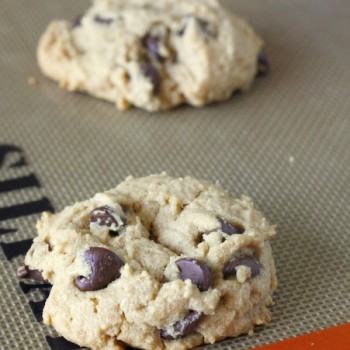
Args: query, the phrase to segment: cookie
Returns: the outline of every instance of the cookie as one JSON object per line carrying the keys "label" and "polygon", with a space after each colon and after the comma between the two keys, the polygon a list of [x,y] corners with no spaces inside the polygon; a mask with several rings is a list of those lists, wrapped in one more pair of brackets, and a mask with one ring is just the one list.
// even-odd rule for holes
{"label": "cookie", "polygon": [[268,64],[261,52],[262,48],[262,41],[246,21],[223,8],[217,0],[95,0],[91,8],[71,22],[62,20],[53,21],[43,34],[38,47],[38,63],[45,75],[59,82],[60,86],[70,91],[84,91],[96,97],[115,103],[118,109],[124,110],[133,105],[151,111],[167,109],[186,103],[195,106],[202,106],[214,101],[226,100],[236,91],[246,91],[251,85],[258,72],[266,73]]}
{"label": "cookie", "polygon": [[267,307],[272,304],[272,295],[276,287],[276,274],[269,239],[275,235],[275,230],[255,208],[249,198],[234,199],[219,185],[189,177],[173,178],[164,173],[143,178],[129,177],[114,189],[95,195],[92,199],[67,207],[57,214],[44,213],[37,225],[38,234],[25,258],[26,267],[19,271],[19,276],[48,281],[53,285],[43,311],[43,320],[70,341],[96,350],[105,349],[123,349],[127,345],[142,349],[189,349],[205,343],[213,343],[224,338],[252,332],[255,325],[265,325],[270,321],[271,315]]}

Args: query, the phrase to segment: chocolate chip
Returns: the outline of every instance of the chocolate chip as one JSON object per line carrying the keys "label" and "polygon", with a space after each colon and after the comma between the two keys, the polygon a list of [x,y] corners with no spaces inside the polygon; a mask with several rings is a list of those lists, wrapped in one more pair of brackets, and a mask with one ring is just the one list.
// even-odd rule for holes
{"label": "chocolate chip", "polygon": [[[182,320],[175,323],[173,327],[174,327],[174,332],[179,334],[178,335],[177,337],[181,337],[186,336],[192,333],[196,328],[204,316],[203,313],[196,311],[190,311]],[[166,329],[161,329],[160,332],[161,338],[165,339],[166,340],[170,340],[174,339],[167,331]]]}
{"label": "chocolate chip", "polygon": [[167,340],[171,340],[176,339],[170,335],[166,329],[160,329],[160,335],[162,339]]}
{"label": "chocolate chip", "polygon": [[152,92],[153,94],[157,94],[159,92],[160,86],[160,80],[158,72],[156,68],[150,63],[146,62],[142,62],[141,65],[141,69],[144,76],[151,82],[153,87]]}
{"label": "chocolate chip", "polygon": [[190,279],[192,283],[196,285],[200,291],[206,291],[211,287],[212,283],[212,276],[210,270],[206,264],[202,263],[195,259],[186,258],[182,258],[175,262],[180,271],[180,275],[182,280]]}
{"label": "chocolate chip", "polygon": [[148,34],[142,39],[142,43],[143,45],[147,50],[151,58],[156,60],[158,61],[162,61],[163,59],[163,57],[159,54],[158,49],[159,51],[159,38],[153,35],[149,34]]}
{"label": "chocolate chip", "polygon": [[179,36],[183,36],[184,33],[187,27],[187,24],[185,24],[181,29],[176,32],[177,35]]}
{"label": "chocolate chip", "polygon": [[106,18],[99,15],[95,15],[94,17],[94,21],[97,23],[108,26],[115,20],[112,18]]}
{"label": "chocolate chip", "polygon": [[105,226],[110,228],[110,235],[115,236],[119,236],[120,230],[124,228],[126,224],[126,220],[122,217],[117,214],[113,209],[107,206],[103,206],[95,209],[90,212],[89,219],[89,223],[96,223],[100,226]]}
{"label": "chocolate chip", "polygon": [[258,58],[258,70],[257,75],[260,76],[265,76],[269,74],[270,72],[270,64],[267,56],[265,52],[263,51],[259,53]]}
{"label": "chocolate chip", "polygon": [[185,336],[193,332],[200,322],[204,316],[203,313],[196,311],[190,311],[185,317],[182,321],[177,322],[174,326],[175,331],[179,333],[183,336]]}
{"label": "chocolate chip", "polygon": [[162,339],[167,340],[172,340],[175,338],[171,336],[166,329],[160,329],[160,335]]}
{"label": "chocolate chip", "polygon": [[220,222],[221,228],[220,226],[221,231],[229,235],[240,234],[242,234],[245,230],[243,226],[239,224],[232,224],[227,222],[224,218],[218,217],[218,221]]}
{"label": "chocolate chip", "polygon": [[43,282],[43,281],[47,282],[43,277],[41,271],[34,269],[35,270],[28,269],[30,268],[26,265],[24,265],[17,270],[17,277],[22,278],[31,279],[39,282]]}
{"label": "chocolate chip", "polygon": [[[194,17],[196,23],[202,32],[207,35],[211,37],[215,37],[215,33],[209,28],[209,23],[206,21],[200,18],[196,17]],[[192,17],[188,16],[183,19],[183,27],[176,33],[180,36],[182,36],[185,32],[187,28],[188,24],[190,18],[194,18]]]}
{"label": "chocolate chip", "polygon": [[187,28],[189,20],[194,17],[188,16],[187,16],[183,18],[182,23],[182,28],[176,33],[180,36],[183,36]]}
{"label": "chocolate chip", "polygon": [[260,274],[260,266],[261,266],[259,262],[255,256],[240,255],[233,260],[229,261],[224,267],[223,270],[223,274],[225,278],[231,276],[235,276],[236,274],[236,267],[241,266],[245,266],[250,267],[251,271],[251,278],[253,278]]}
{"label": "chocolate chip", "polygon": [[84,252],[84,259],[86,263],[90,266],[91,270],[90,275],[86,277],[80,276],[75,277],[75,284],[79,290],[84,291],[93,291],[102,289],[108,286],[109,283],[120,277],[120,269],[125,263],[115,254],[109,250],[104,248],[98,247],[93,247],[88,250]]}
{"label": "chocolate chip", "polygon": [[76,17],[74,19],[72,23],[72,27],[75,28],[81,26],[81,23],[82,17],[85,15],[81,14]]}
{"label": "chocolate chip", "polygon": [[202,19],[198,18],[196,18],[196,21],[202,32],[209,36],[213,37],[215,36],[213,32],[211,31],[209,27],[209,23],[206,21]]}

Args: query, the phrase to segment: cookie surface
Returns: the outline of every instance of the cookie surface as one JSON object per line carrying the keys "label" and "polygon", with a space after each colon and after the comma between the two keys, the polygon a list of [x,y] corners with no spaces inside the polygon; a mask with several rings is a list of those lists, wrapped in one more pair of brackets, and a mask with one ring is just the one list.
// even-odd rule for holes
{"label": "cookie surface", "polygon": [[71,22],[61,20],[52,22],[41,38],[38,49],[38,62],[45,75],[59,82],[61,86],[71,91],[85,91],[92,95],[115,103],[118,109],[123,110],[133,105],[151,111],[171,108],[184,103],[196,106],[202,106],[211,102],[228,99],[236,90],[244,91],[249,88],[258,71],[258,56],[262,47],[262,41],[245,21],[223,8],[217,0],[95,0],[91,8]]}
{"label": "cookie surface", "polygon": [[44,308],[43,317],[45,323],[52,326],[68,340],[93,349],[124,349],[125,344],[144,349],[189,349],[204,343],[213,343],[223,338],[251,332],[254,326],[270,322],[270,313],[266,306],[272,305],[272,294],[276,287],[276,274],[269,239],[275,234],[275,230],[254,207],[249,198],[235,199],[218,185],[188,177],[174,179],[164,173],[143,178],[128,178],[114,189],[96,195],[91,199],[66,208],[56,215],[44,213],[37,225],[38,234],[25,258],[25,262],[33,276],[40,271],[43,278],[49,281],[53,286]]}

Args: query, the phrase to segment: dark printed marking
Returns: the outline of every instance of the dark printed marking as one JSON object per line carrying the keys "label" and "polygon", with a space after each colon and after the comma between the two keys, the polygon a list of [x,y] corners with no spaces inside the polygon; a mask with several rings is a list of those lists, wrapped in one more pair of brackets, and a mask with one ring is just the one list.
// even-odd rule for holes
{"label": "dark printed marking", "polygon": [[42,315],[44,307],[46,300],[45,298],[45,300],[37,301],[38,302],[31,301],[30,300],[29,305],[37,321],[40,322],[43,320]]}
{"label": "dark printed marking", "polygon": [[51,349],[52,350],[76,350],[81,349],[79,345],[73,344],[75,343],[70,342],[64,338],[63,337],[59,337],[55,338],[50,336],[46,336],[46,340]]}
{"label": "dark printed marking", "polygon": [[17,231],[17,229],[6,229],[0,228],[0,236],[8,233],[13,233]]}
{"label": "dark printed marking", "polygon": [[0,243],[0,244],[7,259],[8,260],[10,260],[20,255],[24,255],[29,249],[32,244],[33,240],[34,239],[27,239],[22,241],[7,243]]}
{"label": "dark printed marking", "polygon": [[14,219],[20,217],[27,216],[43,212],[44,211],[49,211],[53,212],[53,207],[49,200],[45,197],[41,199],[36,201],[20,204],[19,204],[8,207],[0,208],[0,221],[8,220],[9,219]]}
{"label": "dark printed marking", "polygon": [[[0,221],[26,216],[44,211],[53,211],[53,207],[48,199],[44,197],[42,199],[28,203],[20,204],[4,208],[0,208]],[[29,283],[19,282],[19,287],[24,294],[28,294],[31,290],[35,290],[39,291],[44,300],[38,301],[29,301],[28,303],[37,321],[42,321],[42,312],[47,298],[48,298],[51,288],[50,283]],[[0,168],[7,168],[7,169],[27,166],[28,164],[25,158],[24,153],[21,148],[10,145],[0,145]],[[33,173],[22,177],[5,180],[0,182],[0,193],[30,188],[41,188],[40,183]],[[7,260],[23,255],[28,251],[32,243],[32,239],[23,240],[9,243],[0,243],[2,249]],[[31,270],[24,268],[18,273],[22,277],[37,280],[43,280],[40,271]],[[0,228],[0,235],[17,232],[19,229],[5,228]],[[65,342],[63,345],[56,348],[57,349],[73,350],[79,349],[79,345],[72,348],[67,347]]]}
{"label": "dark printed marking", "polygon": [[3,166],[7,155],[11,153],[16,153],[18,156],[18,160],[14,162],[9,165],[9,168],[14,168],[23,166],[27,165],[27,163],[25,159],[24,154],[21,148],[14,146],[4,144],[6,145],[0,145],[0,168]]}
{"label": "dark printed marking", "polygon": [[37,179],[34,174],[30,174],[30,175],[23,177],[15,179],[0,181],[0,193],[2,192],[6,192],[18,190],[30,187],[40,187],[40,185]]}
{"label": "dark printed marking", "polygon": [[20,289],[21,289],[24,294],[28,294],[31,290],[38,290],[42,293],[46,300],[47,296],[48,297],[51,287],[52,287],[51,284],[47,283],[33,283],[35,284],[29,283],[19,282]]}

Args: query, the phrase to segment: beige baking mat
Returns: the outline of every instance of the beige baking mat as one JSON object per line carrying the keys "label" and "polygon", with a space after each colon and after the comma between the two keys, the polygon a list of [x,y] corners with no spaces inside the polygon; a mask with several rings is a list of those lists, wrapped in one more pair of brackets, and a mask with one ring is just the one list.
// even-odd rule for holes
{"label": "beige baking mat", "polygon": [[[226,1],[226,5],[248,18],[266,41],[266,49],[271,59],[272,71],[270,77],[258,79],[250,93],[235,96],[227,102],[200,109],[183,107],[167,113],[151,114],[135,109],[121,114],[110,104],[79,94],[69,94],[41,75],[35,61],[35,50],[39,36],[52,18],[73,18],[88,6],[88,1],[0,0],[0,205],[0,305],[0,350],[27,349],[68,350],[79,348],[72,344],[62,343],[55,331],[40,323],[40,310],[49,291],[47,287],[38,288],[18,281],[14,273],[23,261],[23,254],[35,233],[35,223],[42,210],[60,210],[64,206],[92,196],[96,192],[113,187],[128,175],[143,176],[164,170],[175,176],[189,175],[219,181],[235,195],[247,194],[277,227],[279,235],[272,242],[279,280],[273,311],[273,320],[269,327],[258,329],[253,337],[245,336],[225,341],[205,348],[242,350],[311,331],[350,321],[350,57],[350,0],[279,0]],[[35,77],[37,85],[27,84],[28,77]]]}

